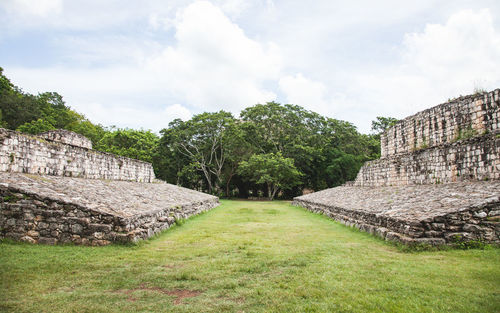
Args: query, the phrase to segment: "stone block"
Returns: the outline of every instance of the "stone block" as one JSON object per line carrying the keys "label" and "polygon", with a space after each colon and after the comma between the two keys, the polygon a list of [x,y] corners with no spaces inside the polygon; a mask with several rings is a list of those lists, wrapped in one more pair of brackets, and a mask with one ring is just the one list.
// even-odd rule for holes
{"label": "stone block", "polygon": [[103,224],[89,224],[88,227],[89,230],[93,232],[102,232],[106,233],[111,231],[112,230],[112,226],[111,225]]}
{"label": "stone block", "polygon": [[433,246],[437,246],[444,245],[446,244],[446,240],[443,238],[416,238],[414,241],[415,243],[432,245]]}
{"label": "stone block", "polygon": [[466,232],[476,232],[481,231],[481,227],[478,226],[474,224],[466,224],[461,228]]}
{"label": "stone block", "polygon": [[474,212],[474,217],[480,218],[484,218],[489,215],[486,212],[482,211],[478,212]]}
{"label": "stone block", "polygon": [[55,238],[45,237],[41,237],[38,239],[38,243],[43,244],[51,245],[55,245],[57,243],[57,239]]}
{"label": "stone block", "polygon": [[36,240],[29,236],[24,236],[20,238],[20,241],[31,243],[33,244],[36,243]]}
{"label": "stone block", "polygon": [[444,223],[431,223],[431,226],[433,230],[442,230],[446,229],[446,227]]}
{"label": "stone block", "polygon": [[28,236],[35,238],[39,237],[39,232],[38,232],[34,230],[30,230],[25,234]]}
{"label": "stone block", "polygon": [[70,227],[71,232],[74,234],[80,234],[82,233],[84,228],[83,227],[82,225],[78,224],[72,224]]}

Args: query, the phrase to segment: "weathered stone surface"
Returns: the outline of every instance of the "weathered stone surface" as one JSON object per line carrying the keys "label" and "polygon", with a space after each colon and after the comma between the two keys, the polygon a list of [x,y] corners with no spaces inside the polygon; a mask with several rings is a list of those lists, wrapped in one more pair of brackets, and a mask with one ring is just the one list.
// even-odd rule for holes
{"label": "weathered stone surface", "polygon": [[482,180],[500,180],[500,88],[491,92],[471,95],[459,98],[450,102],[439,105],[406,118],[387,130],[381,137],[381,159],[368,162],[361,168],[354,183],[355,186],[387,186],[421,184],[436,184],[461,181]]}
{"label": "weathered stone surface", "polygon": [[28,236],[24,236],[20,238],[20,241],[31,243],[37,243],[35,242],[37,241],[32,238]]}
{"label": "weathered stone surface", "polygon": [[381,157],[385,158],[392,155],[410,153],[425,147],[429,148],[456,141],[464,137],[475,135],[480,135],[486,133],[496,133],[500,132],[500,112],[499,108],[500,88],[490,92],[465,96],[459,98],[433,107],[406,118],[387,130],[381,137]]}
{"label": "weathered stone surface", "polygon": [[453,241],[456,235],[469,239],[480,239],[487,242],[500,242],[500,231],[498,222],[488,220],[487,216],[496,210],[500,204],[500,181],[490,181],[486,182],[464,182],[434,185],[423,185],[380,187],[337,187],[295,198],[293,204],[302,206],[314,212],[324,214],[349,226],[355,226],[360,229],[390,240],[436,244]]}
{"label": "weathered stone surface", "polygon": [[57,133],[60,138],[56,140],[50,136],[54,141],[45,139],[41,137],[28,135],[13,131],[0,128],[0,172],[14,172],[73,177],[96,179],[126,180],[144,182],[152,182],[155,178],[153,169],[150,163],[97,151],[81,146],[89,146],[80,138],[74,139],[81,135],[74,134],[71,138],[67,139],[71,144],[62,143],[61,134]]}
{"label": "weathered stone surface", "polygon": [[500,180],[500,140],[495,133],[472,138],[458,142],[449,143],[409,153],[388,156],[384,158],[367,162],[360,170],[354,183],[355,186],[389,186],[423,184],[436,184],[452,182],[476,180]]}
{"label": "weathered stone surface", "polygon": [[500,200],[500,88],[491,92],[463,97],[418,113],[399,122],[381,136],[382,159],[366,162],[359,172],[355,181],[347,183],[343,186],[295,198],[293,203],[326,215],[343,223],[377,235],[389,240],[395,240],[405,243],[426,243],[435,245],[452,242],[458,238],[498,243],[500,234],[499,212]]}
{"label": "weathered stone surface", "polygon": [[49,131],[39,134],[39,136],[47,140],[53,141],[80,147],[88,149],[92,149],[92,144],[91,140],[80,134],[70,131],[62,129],[53,130]]}
{"label": "weathered stone surface", "polygon": [[71,242],[84,245],[104,245],[113,242],[131,242],[150,237],[171,226],[177,219],[186,218],[210,209],[218,205],[218,198],[207,194],[161,182],[151,183],[143,183],[123,181],[92,180],[87,179],[14,173],[0,173],[0,237],[8,237],[29,242],[49,244]]}

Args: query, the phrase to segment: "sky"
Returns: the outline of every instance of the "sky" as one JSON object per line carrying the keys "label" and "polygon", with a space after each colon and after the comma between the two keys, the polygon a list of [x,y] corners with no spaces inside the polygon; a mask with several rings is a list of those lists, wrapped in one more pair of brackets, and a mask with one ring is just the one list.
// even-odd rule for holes
{"label": "sky", "polygon": [[500,87],[500,1],[425,0],[413,1],[389,0],[374,1],[300,0],[222,0],[200,1],[174,0],[0,0],[0,66],[4,68],[4,74],[16,85],[31,93],[54,91],[61,94],[68,105],[94,122],[107,126],[150,129],[156,132],[166,127],[175,118],[186,120],[198,113],[226,110],[237,116],[241,110],[255,104],[271,101],[296,104],[326,116],[351,122],[363,133],[370,133],[371,121],[380,116],[402,118],[478,89],[492,90]]}

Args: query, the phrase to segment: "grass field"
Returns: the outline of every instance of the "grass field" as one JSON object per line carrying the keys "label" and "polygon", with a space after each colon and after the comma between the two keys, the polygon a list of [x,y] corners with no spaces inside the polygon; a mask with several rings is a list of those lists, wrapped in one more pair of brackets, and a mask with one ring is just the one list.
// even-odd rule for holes
{"label": "grass field", "polygon": [[0,312],[8,312],[468,312],[500,312],[500,249],[431,251],[408,253],[369,235],[353,230],[328,219],[282,202],[221,201],[223,205],[169,230],[157,237],[134,246],[114,245],[103,247],[59,246],[28,245],[6,241],[0,243]]}

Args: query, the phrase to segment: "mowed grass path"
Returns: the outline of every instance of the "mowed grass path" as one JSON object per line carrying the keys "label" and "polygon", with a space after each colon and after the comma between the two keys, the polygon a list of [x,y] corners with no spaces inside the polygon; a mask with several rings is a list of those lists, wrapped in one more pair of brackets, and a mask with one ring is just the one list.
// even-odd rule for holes
{"label": "mowed grass path", "polygon": [[134,246],[83,247],[79,246],[49,246],[22,244],[7,242],[0,243],[0,311],[11,312],[468,312],[500,312],[500,249],[406,253],[369,235],[355,231],[328,219],[282,202],[223,201],[221,206],[189,220],[180,227],[174,227],[157,237]]}

